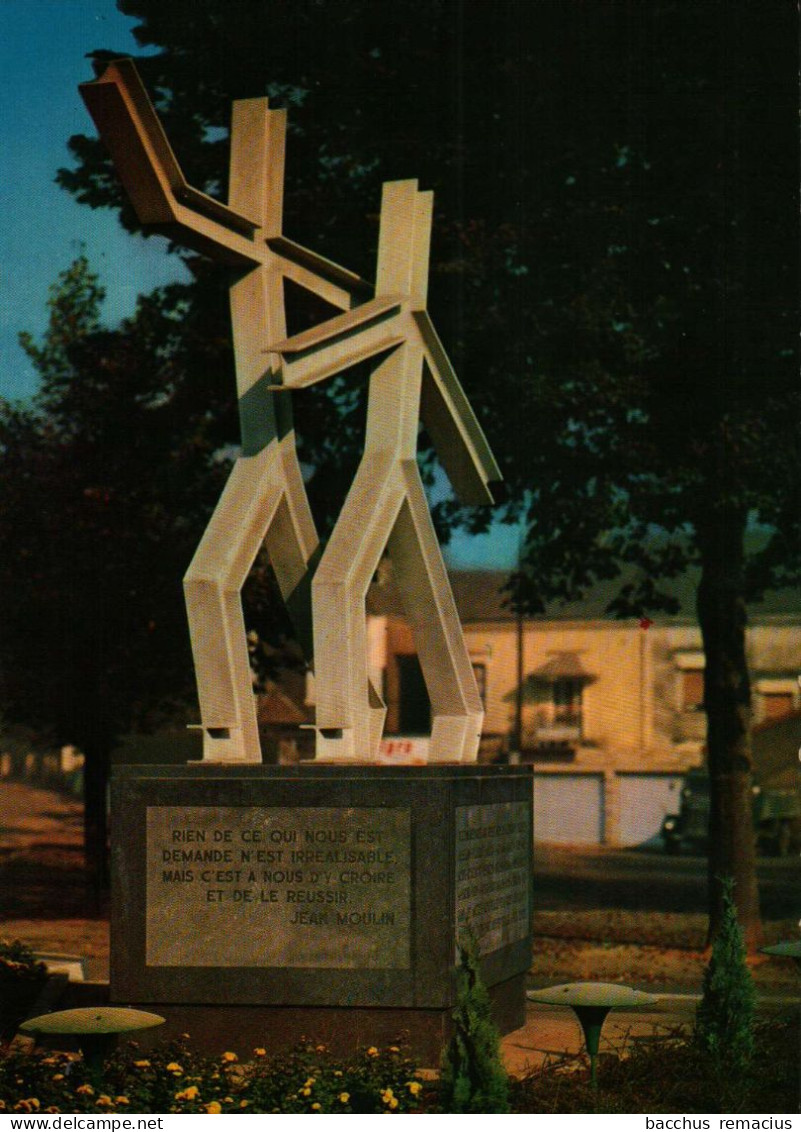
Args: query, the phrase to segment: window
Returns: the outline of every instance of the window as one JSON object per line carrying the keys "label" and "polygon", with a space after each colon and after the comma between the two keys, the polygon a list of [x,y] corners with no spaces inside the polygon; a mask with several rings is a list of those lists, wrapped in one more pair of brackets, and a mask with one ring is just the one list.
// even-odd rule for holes
{"label": "window", "polygon": [[486,664],[473,662],[472,666],[473,672],[476,682],[481,702],[482,708],[486,710],[486,691],[487,671]]}
{"label": "window", "polygon": [[583,682],[577,679],[564,677],[555,679],[553,683],[554,724],[572,727],[579,727],[581,723],[581,702]]}
{"label": "window", "polygon": [[784,718],[793,713],[793,696],[791,692],[762,692],[763,710],[762,715],[764,720],[776,720]]}
{"label": "window", "polygon": [[704,669],[685,669],[681,673],[682,710],[686,712],[699,712],[704,710]]}

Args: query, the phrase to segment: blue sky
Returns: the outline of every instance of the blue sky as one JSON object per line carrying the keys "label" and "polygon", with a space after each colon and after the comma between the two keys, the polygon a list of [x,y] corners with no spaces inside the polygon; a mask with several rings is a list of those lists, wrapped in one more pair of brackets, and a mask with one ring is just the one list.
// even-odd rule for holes
{"label": "blue sky", "polygon": [[[93,133],[94,127],[77,91],[78,84],[94,77],[87,53],[100,47],[138,55],[130,29],[135,22],[117,12],[114,0],[0,0],[0,151],[4,160],[0,189],[0,396],[27,399],[37,390],[37,376],[18,343],[19,331],[26,330],[38,337],[46,327],[48,288],[83,249],[107,292],[104,317],[111,326],[133,311],[137,295],[186,274],[178,258],[167,255],[163,239],[133,237],[122,229],[114,213],[79,205],[53,182],[57,168],[71,164],[66,142],[73,133]],[[455,536],[445,553],[450,566],[460,567],[509,567],[516,558],[518,530],[500,526],[484,537]]]}
{"label": "blue sky", "polygon": [[94,269],[99,273],[108,295],[104,315],[111,325],[133,310],[137,294],[184,275],[179,260],[166,254],[164,240],[133,238],[121,228],[114,213],[80,206],[53,182],[57,168],[71,164],[66,141],[75,133],[93,133],[94,127],[77,91],[78,84],[94,77],[87,52],[100,47],[134,53],[137,49],[129,30],[133,22],[116,11],[114,0],[0,0],[0,151],[4,159],[0,191],[0,390],[5,397],[26,398],[36,390],[36,375],[18,344],[18,332],[24,329],[38,335],[46,325],[48,288],[84,247]]}

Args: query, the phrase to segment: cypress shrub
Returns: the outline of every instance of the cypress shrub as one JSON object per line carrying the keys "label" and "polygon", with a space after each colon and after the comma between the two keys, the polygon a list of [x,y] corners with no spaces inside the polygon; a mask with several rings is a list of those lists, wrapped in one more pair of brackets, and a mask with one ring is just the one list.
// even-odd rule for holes
{"label": "cypress shrub", "polygon": [[454,1032],[443,1054],[441,1078],[441,1106],[445,1113],[509,1113],[509,1079],[501,1057],[499,1033],[491,1018],[490,998],[480,974],[477,950],[471,939],[458,944],[457,987],[457,1001],[453,1016]]}
{"label": "cypress shrub", "polygon": [[730,1066],[744,1066],[751,1058],[754,1048],[753,1030],[755,1006],[755,992],[751,974],[746,964],[746,951],[732,896],[733,880],[726,877],[723,882],[723,913],[703,982],[703,994],[696,1013],[696,1038],[701,1047],[716,1057],[725,1058]]}

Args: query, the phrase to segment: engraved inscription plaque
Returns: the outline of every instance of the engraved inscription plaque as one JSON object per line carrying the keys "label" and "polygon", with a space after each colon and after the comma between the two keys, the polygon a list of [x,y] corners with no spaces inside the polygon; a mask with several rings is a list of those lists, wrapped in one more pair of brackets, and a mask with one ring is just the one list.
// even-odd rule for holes
{"label": "engraved inscription plaque", "polygon": [[525,802],[461,806],[456,808],[456,914],[457,936],[466,928],[471,931],[482,956],[525,938],[528,934],[530,915],[530,883],[529,836],[530,810]]}
{"label": "engraved inscription plaque", "polygon": [[403,969],[410,966],[410,812],[408,808],[238,807],[188,807],[156,806],[147,808],[146,964],[150,966],[223,967],[259,967]]}

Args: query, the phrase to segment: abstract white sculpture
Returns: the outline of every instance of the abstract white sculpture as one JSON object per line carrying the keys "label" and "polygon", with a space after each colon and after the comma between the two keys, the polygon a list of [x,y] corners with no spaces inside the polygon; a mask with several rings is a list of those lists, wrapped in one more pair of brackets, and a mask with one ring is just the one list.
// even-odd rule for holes
{"label": "abstract white sculpture", "polygon": [[[318,542],[297,459],[288,390],[304,388],[372,358],[365,450],[358,473],[311,584],[318,760],[372,761],[377,755],[386,709],[368,677],[365,608],[366,589],[386,547],[413,631],[433,710],[429,761],[474,761],[477,753],[483,711],[416,464],[418,421],[422,417],[456,492],[467,503],[492,502],[487,484],[501,476],[425,309],[433,194],[420,192],[413,180],[383,186],[376,287],[287,239],[281,232],[286,115],[261,98],[234,102],[228,206],[188,186],[131,60],[116,60],[80,90],[142,223],[237,270],[230,295],[243,450],[186,576],[185,588],[204,735],[203,761],[261,762],[240,590],[263,542],[301,635],[308,634],[307,577]],[[283,279],[290,279],[345,312],[292,338],[286,338]]]}

